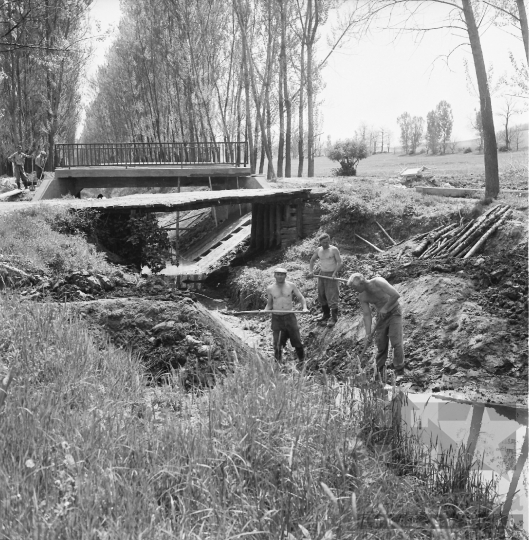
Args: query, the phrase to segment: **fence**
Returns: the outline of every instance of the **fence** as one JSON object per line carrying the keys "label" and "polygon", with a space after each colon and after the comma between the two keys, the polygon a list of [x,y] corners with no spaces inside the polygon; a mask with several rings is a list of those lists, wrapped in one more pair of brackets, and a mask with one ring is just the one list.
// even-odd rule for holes
{"label": "fence", "polygon": [[105,143],[83,144],[55,144],[55,167],[121,166],[177,165],[218,164],[240,166],[247,166],[248,160],[248,150],[247,141],[241,142],[150,143]]}

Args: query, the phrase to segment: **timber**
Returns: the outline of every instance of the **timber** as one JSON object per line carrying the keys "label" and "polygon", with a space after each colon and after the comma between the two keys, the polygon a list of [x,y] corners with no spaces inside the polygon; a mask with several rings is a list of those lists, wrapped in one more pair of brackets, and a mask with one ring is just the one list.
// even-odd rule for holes
{"label": "timber", "polygon": [[227,315],[258,315],[279,314],[283,315],[288,314],[310,314],[310,311],[302,311],[290,310],[292,311],[284,310],[254,310],[250,311],[219,311],[219,313]]}
{"label": "timber", "polygon": [[508,218],[511,213],[511,210],[506,211],[502,217],[495,223],[493,225],[478,241],[464,256],[463,258],[466,259],[474,255],[482,246],[485,242],[504,222]]}
{"label": "timber", "polygon": [[375,220],[375,222],[380,229],[387,238],[391,241],[393,245],[397,245],[396,244],[395,240],[391,237],[379,222]]}
{"label": "timber", "polygon": [[314,274],[314,275],[315,278],[319,278],[333,280],[347,283],[348,281],[348,279],[334,277],[330,276],[326,276]]}
{"label": "timber", "polygon": [[370,242],[359,235],[355,233],[355,236],[362,241],[380,253],[385,252]]}

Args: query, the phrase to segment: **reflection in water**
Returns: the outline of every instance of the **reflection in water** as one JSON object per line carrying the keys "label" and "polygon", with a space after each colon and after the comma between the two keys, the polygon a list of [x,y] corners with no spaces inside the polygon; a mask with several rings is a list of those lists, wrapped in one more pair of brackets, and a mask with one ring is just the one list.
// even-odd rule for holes
{"label": "reflection in water", "polygon": [[476,462],[474,468],[480,467],[480,474],[485,481],[496,480],[499,502],[504,502],[504,515],[528,530],[527,508],[528,504],[528,479],[527,462],[528,444],[527,409],[516,407],[475,404],[468,402],[451,401],[447,398],[425,394],[408,394],[407,403],[402,403],[401,416],[409,431],[418,435],[425,446],[437,441],[431,452],[438,454],[451,448],[465,447],[469,456],[473,456]]}

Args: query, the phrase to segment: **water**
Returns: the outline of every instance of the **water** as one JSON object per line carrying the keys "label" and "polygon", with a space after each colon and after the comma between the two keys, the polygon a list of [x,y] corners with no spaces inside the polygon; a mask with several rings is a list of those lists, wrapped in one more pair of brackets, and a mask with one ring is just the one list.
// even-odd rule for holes
{"label": "water", "polygon": [[[480,475],[485,481],[496,480],[499,501],[510,506],[510,519],[528,531],[528,480],[527,453],[528,421],[527,408],[466,402],[430,394],[408,394],[408,402],[402,405],[401,415],[407,429],[418,435],[426,446],[437,440],[437,446],[432,448],[432,453],[437,454],[451,446],[456,449],[462,445],[476,444],[474,456],[477,462],[474,468],[480,467]],[[522,448],[525,440],[525,449]]]}

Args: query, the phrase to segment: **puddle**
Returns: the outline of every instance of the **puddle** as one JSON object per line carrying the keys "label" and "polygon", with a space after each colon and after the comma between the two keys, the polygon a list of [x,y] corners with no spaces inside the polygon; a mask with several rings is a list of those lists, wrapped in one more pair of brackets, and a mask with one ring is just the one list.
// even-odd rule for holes
{"label": "puddle", "polygon": [[527,464],[528,417],[526,408],[500,405],[482,404],[452,399],[438,395],[408,393],[408,403],[402,405],[401,416],[409,430],[419,436],[426,446],[437,440],[437,447],[432,449],[432,454],[439,454],[442,450],[475,444],[475,469],[479,468],[481,477],[486,481],[495,480],[499,501],[505,503],[505,508],[510,507],[510,519],[529,532],[528,513],[528,484],[529,478]]}

